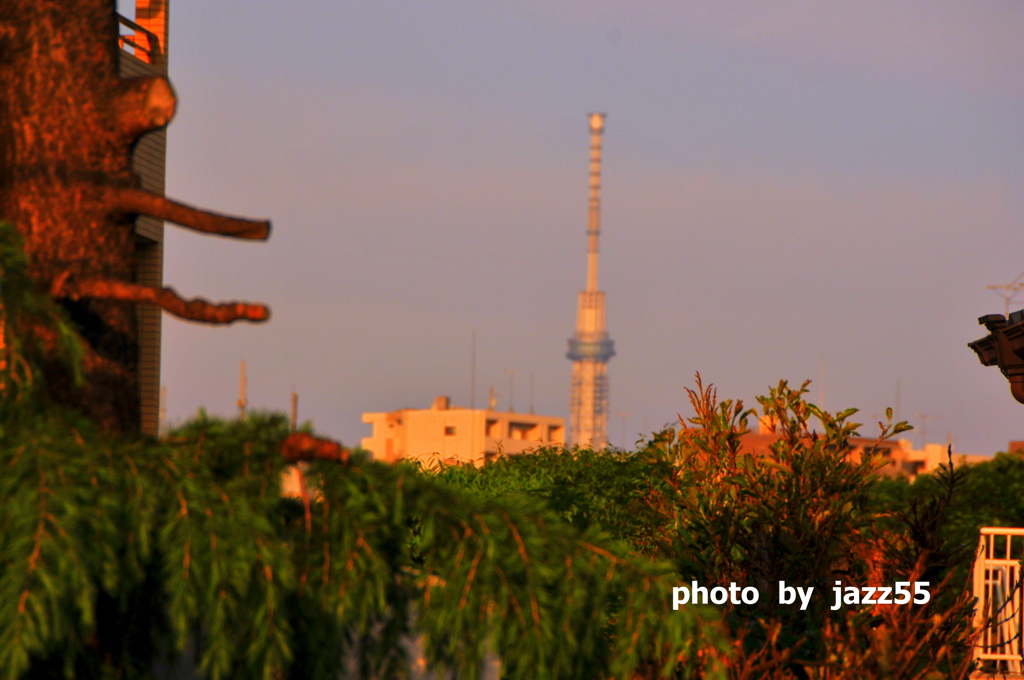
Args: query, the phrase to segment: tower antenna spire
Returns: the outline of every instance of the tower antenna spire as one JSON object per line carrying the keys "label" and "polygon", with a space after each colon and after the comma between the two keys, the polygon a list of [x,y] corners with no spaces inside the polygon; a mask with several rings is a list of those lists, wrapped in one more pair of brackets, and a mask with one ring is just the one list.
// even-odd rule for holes
{"label": "tower antenna spire", "polygon": [[591,136],[590,153],[587,243],[587,288],[579,293],[576,332],[570,340],[567,356],[573,363],[571,402],[570,444],[602,449],[607,445],[607,423],[609,408],[607,362],[615,354],[614,346],[605,329],[605,306],[604,293],[598,289],[598,264],[600,223],[601,153],[605,114],[593,113],[588,117]]}
{"label": "tower antenna spire", "polygon": [[596,113],[590,115],[590,130],[591,134],[588,215],[588,229],[587,292],[594,292],[598,291],[598,265],[600,222],[601,152],[601,144],[604,125],[604,114]]}

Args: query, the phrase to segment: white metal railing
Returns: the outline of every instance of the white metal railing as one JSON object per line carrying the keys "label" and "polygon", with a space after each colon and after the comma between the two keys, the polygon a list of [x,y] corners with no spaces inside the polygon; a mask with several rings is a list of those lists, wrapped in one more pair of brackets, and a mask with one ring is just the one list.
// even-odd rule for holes
{"label": "white metal railing", "polygon": [[980,539],[973,570],[973,591],[977,601],[974,623],[979,632],[975,645],[975,657],[987,670],[1017,674],[1022,672],[1024,653],[1021,634],[1024,629],[1024,608],[1022,602],[1021,560],[1024,556],[1024,528],[985,527],[980,530]]}

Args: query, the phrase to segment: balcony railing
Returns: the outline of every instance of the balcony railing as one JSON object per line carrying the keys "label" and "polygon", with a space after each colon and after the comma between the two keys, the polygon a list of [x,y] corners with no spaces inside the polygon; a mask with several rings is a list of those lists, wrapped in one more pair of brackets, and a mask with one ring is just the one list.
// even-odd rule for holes
{"label": "balcony railing", "polygon": [[159,36],[123,16],[118,15],[119,24],[134,31],[130,34],[119,34],[118,40],[120,48],[130,52],[142,61],[161,67],[163,60],[163,54],[160,43]]}

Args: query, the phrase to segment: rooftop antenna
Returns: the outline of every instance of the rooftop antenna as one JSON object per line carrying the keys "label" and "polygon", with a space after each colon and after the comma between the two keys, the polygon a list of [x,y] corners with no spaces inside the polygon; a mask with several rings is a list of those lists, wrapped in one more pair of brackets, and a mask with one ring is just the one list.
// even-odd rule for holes
{"label": "rooftop antenna", "polygon": [[1008,317],[1010,305],[1016,297],[1017,293],[1024,289],[1024,282],[1020,282],[1024,275],[1024,270],[1011,283],[999,285],[988,285],[987,289],[992,290],[1004,300],[1004,317]]}
{"label": "rooftop antenna", "polygon": [[922,426],[921,430],[922,436],[922,450],[927,444],[927,424],[929,420],[934,420],[939,418],[939,416],[924,414],[915,414],[915,418],[922,422]]}
{"label": "rooftop antenna", "polygon": [[529,413],[534,415],[534,374],[532,371],[530,374],[530,402]]}
{"label": "rooftop antenna", "polygon": [[245,360],[243,359],[240,366],[240,396],[237,403],[240,413],[240,419],[244,420],[246,416],[246,411],[248,403],[246,395],[247,390],[246,371],[246,367]]}
{"label": "rooftop antenna", "polygon": [[510,386],[510,393],[509,412],[514,412],[514,377],[515,369],[505,369],[503,371],[509,374]]}

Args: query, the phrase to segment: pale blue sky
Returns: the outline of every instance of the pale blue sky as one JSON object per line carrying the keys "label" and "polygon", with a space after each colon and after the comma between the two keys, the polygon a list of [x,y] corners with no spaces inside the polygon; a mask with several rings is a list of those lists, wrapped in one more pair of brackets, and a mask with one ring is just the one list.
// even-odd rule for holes
{"label": "pale blue sky", "polygon": [[508,405],[508,369],[515,369],[515,406],[525,411],[532,371],[537,412],[568,416],[570,362],[563,357],[573,328],[576,292],[584,285],[588,111],[606,111],[601,285],[607,292],[609,330],[619,350],[609,367],[612,413],[610,436],[616,445],[690,412],[684,390],[697,370],[725,396],[750,401],[780,379],[815,379],[811,396],[831,409],[859,407],[868,418],[894,404],[897,378],[902,386],[901,416],[929,415],[928,440],[953,442],[963,452],[991,453],[1024,434],[1024,406],[1016,404],[997,368],[983,368],[965,344],[984,335],[975,319],[1004,305],[985,285],[1008,282],[1024,270],[1024,9],[1020,2],[540,2],[172,1],[169,69],[181,103],[169,134],[168,195],[203,207],[275,221],[268,244],[232,242],[169,229],[164,280],[185,295],[268,302],[274,313],[269,325],[208,328],[165,317],[163,367],[171,420],[181,420],[201,406],[226,415],[236,412],[238,360],[249,363],[250,405],[286,410],[292,386],[300,393],[300,416],[349,445],[369,434],[360,412],[426,406],[440,393],[465,406],[470,397],[470,336],[477,331],[477,406],[493,384]]}

